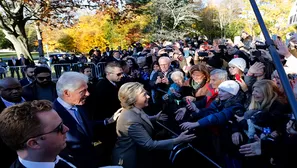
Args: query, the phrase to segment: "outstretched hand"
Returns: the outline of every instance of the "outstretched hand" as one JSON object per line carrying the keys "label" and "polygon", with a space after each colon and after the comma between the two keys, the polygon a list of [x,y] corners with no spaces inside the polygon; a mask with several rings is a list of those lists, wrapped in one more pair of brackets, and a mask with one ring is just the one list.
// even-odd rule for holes
{"label": "outstretched hand", "polygon": [[168,117],[167,115],[162,113],[162,111],[160,111],[156,116],[156,120],[159,121],[167,121]]}

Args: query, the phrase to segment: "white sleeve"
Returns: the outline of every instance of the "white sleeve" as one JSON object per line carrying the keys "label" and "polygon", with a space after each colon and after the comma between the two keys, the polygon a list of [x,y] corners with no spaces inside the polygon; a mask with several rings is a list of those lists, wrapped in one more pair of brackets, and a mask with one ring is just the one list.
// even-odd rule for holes
{"label": "white sleeve", "polygon": [[297,58],[294,56],[292,55],[287,58],[286,59],[287,61],[285,65],[290,69],[290,71],[294,72],[292,73],[297,73],[297,65],[296,67],[297,63]]}

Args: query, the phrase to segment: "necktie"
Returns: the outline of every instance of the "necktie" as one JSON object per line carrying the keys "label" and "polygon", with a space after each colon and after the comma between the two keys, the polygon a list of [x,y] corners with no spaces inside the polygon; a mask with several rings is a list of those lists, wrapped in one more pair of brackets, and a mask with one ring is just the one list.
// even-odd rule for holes
{"label": "necktie", "polygon": [[78,122],[78,123],[84,132],[86,134],[87,134],[86,127],[85,129],[84,124],[80,114],[77,108],[78,107],[72,107],[71,110],[73,111]]}

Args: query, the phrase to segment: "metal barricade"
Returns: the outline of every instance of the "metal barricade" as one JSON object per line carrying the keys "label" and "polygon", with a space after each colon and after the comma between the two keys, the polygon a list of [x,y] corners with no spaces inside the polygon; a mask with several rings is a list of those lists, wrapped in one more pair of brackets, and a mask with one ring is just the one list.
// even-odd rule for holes
{"label": "metal barricade", "polygon": [[[221,166],[219,165],[203,153],[196,148],[194,147],[189,143],[185,143],[183,144],[179,144],[175,146],[171,152],[169,159],[170,159],[173,164],[177,156],[178,155],[184,150],[189,148],[193,149],[193,150],[204,158],[210,163],[214,166],[218,168],[221,168]],[[156,121],[156,123],[169,132],[176,136],[180,136],[179,135],[164,125],[158,121]]]}
{"label": "metal barricade", "polygon": [[105,67],[107,63],[105,62],[99,62],[97,65],[98,75],[97,76],[99,79],[104,77],[105,75]]}
{"label": "metal barricade", "polygon": [[98,78],[99,78],[98,73],[98,67],[93,63],[91,62],[87,62],[89,63],[83,63],[88,66],[92,69],[92,76]]}
{"label": "metal barricade", "polygon": [[51,68],[52,76],[56,75],[55,76],[57,80],[60,76],[61,76],[63,72],[66,72],[71,70],[71,65],[70,63],[66,63],[64,64],[52,64],[50,70]]}
{"label": "metal barricade", "polygon": [[73,71],[80,72],[80,68],[83,66],[89,66],[92,70],[92,75],[93,77],[97,77],[99,79],[104,77],[105,75],[105,70],[106,62],[101,62],[97,64],[97,65],[91,62],[87,62],[89,63],[77,63],[69,64],[71,63],[59,64],[52,64],[51,66],[52,76],[54,76],[58,79],[61,75],[63,72],[70,71],[70,70]]}
{"label": "metal barricade", "polygon": [[[14,76],[15,72],[16,74],[18,78],[18,79],[22,79],[21,78],[20,72],[27,66],[8,66],[10,73],[10,77],[14,77],[12,78],[16,77]],[[24,75],[23,73],[21,74]],[[26,76],[22,76],[24,77]]]}
{"label": "metal barricade", "polygon": [[84,63],[72,63],[71,68],[71,70],[76,72],[80,72],[81,67],[85,66],[84,65]]}

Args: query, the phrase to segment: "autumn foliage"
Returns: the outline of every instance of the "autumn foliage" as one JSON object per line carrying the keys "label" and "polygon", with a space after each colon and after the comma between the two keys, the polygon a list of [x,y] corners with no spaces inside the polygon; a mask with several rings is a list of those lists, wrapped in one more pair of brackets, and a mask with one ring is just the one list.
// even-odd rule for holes
{"label": "autumn foliage", "polygon": [[94,15],[81,16],[76,24],[69,28],[59,29],[54,29],[51,27],[43,27],[43,41],[45,46],[48,45],[48,50],[52,51],[57,50],[65,51],[80,52],[87,53],[91,48],[96,47],[103,49],[108,46],[112,48],[116,48],[118,46],[127,47],[133,43],[140,40],[144,41],[149,39],[144,32],[144,31],[150,21],[150,17],[148,15],[134,14],[129,13],[125,16],[116,16],[114,13],[117,11],[107,11],[103,12],[98,12]]}

